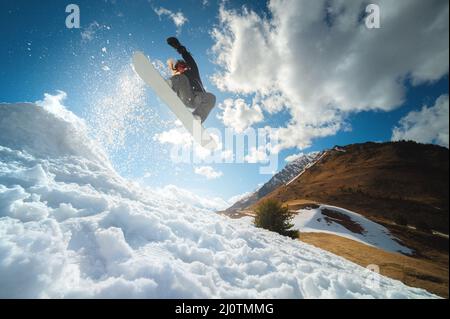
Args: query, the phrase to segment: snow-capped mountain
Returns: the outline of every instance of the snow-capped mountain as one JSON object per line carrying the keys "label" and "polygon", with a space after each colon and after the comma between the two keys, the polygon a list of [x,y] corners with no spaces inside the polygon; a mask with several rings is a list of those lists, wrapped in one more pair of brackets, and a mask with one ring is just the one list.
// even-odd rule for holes
{"label": "snow-capped mountain", "polygon": [[153,191],[123,178],[115,172],[102,150],[86,136],[84,122],[63,108],[50,110],[31,104],[0,104],[0,271],[0,298],[75,298],[79,297],[178,298],[430,298],[437,297],[421,289],[411,288],[398,281],[389,279],[320,249],[265,230],[255,228],[247,223],[215,214],[211,210],[195,207],[161,191]]}
{"label": "snow-capped mountain", "polygon": [[301,172],[309,165],[315,161],[323,152],[312,152],[307,154],[306,154],[299,157],[288,164],[280,172],[276,174],[265,184],[258,190],[258,195],[260,198],[266,195],[278,187],[289,182],[294,178]]}
{"label": "snow-capped mountain", "polygon": [[241,210],[250,206],[257,202],[260,199],[279,187],[289,182],[297,176],[320,157],[323,152],[312,152],[300,156],[287,164],[281,171],[277,173],[266,183],[252,193],[249,194],[239,200],[226,210],[226,212],[235,212]]}
{"label": "snow-capped mountain", "polygon": [[[424,222],[433,229],[448,234],[448,149],[434,145],[409,142],[394,142],[380,143],[366,142],[368,143],[348,145],[344,147],[335,147],[321,154],[293,179],[281,187],[277,188],[258,200],[275,199],[285,203],[292,203],[306,201],[342,207],[358,213],[362,212],[366,217],[394,221],[400,217],[407,220],[410,225],[417,225]],[[291,208],[296,208],[294,203]]]}

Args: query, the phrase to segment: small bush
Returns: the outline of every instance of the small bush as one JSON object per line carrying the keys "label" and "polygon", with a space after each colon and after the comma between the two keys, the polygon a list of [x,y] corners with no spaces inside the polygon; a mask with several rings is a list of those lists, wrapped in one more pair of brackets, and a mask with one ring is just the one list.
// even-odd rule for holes
{"label": "small bush", "polygon": [[279,233],[279,234],[293,238],[298,238],[298,230],[290,230],[294,225],[290,223],[292,219],[294,214],[289,211],[287,207],[283,207],[279,201],[269,199],[261,203],[256,209],[256,215],[254,223],[256,227],[262,228]]}

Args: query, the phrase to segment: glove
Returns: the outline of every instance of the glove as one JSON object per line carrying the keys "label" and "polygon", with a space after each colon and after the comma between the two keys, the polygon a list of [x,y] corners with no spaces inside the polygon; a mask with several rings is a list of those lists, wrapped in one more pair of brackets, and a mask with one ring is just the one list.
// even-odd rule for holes
{"label": "glove", "polygon": [[173,37],[169,37],[167,40],[167,43],[175,49],[176,49],[179,54],[182,54],[186,52],[186,48],[185,47],[181,45],[177,38]]}
{"label": "glove", "polygon": [[167,40],[167,43],[175,49],[178,50],[181,46],[181,45],[177,38],[173,37],[169,37]]}

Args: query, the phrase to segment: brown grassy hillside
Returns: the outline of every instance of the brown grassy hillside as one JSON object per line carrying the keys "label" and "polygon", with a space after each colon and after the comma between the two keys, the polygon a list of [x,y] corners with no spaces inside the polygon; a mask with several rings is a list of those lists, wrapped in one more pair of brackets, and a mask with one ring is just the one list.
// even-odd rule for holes
{"label": "brown grassy hillside", "polygon": [[346,238],[329,234],[319,233],[301,233],[300,240],[307,243],[326,250],[341,256],[364,267],[371,265],[377,265],[382,275],[399,280],[410,286],[421,288],[445,298],[449,298],[448,289],[449,274],[448,267],[448,255],[441,254],[435,257],[434,260],[414,258],[396,253],[387,252]]}
{"label": "brown grassy hillside", "polygon": [[326,234],[300,233],[300,240],[337,254],[363,266],[374,263],[380,266],[381,273],[415,287],[424,288],[448,299],[448,259],[449,243],[448,236],[431,233],[428,228],[447,234],[449,226],[449,150],[440,146],[419,144],[412,142],[396,142],[394,143],[375,143],[355,144],[330,150],[312,167],[290,184],[279,187],[250,206],[241,209],[230,217],[237,218],[247,215],[252,215],[255,207],[268,198],[280,200],[292,210],[324,204],[334,205],[351,210],[385,226],[399,240],[414,251],[413,256],[406,256],[396,253],[391,253],[337,236]]}
{"label": "brown grassy hillside", "polygon": [[284,202],[302,199],[339,206],[355,211],[368,217],[390,221],[398,220],[400,215],[411,225],[425,224],[434,229],[448,234],[449,222],[449,202],[448,198],[449,190],[449,149],[433,145],[425,145],[412,142],[396,142],[394,143],[370,143],[350,145],[341,149],[345,151],[331,150],[316,165],[309,169],[299,178],[287,186],[280,187],[260,200],[255,206],[266,198],[274,198]]}

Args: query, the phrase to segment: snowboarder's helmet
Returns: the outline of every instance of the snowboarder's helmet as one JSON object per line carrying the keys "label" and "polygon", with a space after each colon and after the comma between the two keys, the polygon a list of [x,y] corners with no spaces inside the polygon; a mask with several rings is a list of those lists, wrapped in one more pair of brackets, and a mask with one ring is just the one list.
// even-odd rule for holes
{"label": "snowboarder's helmet", "polygon": [[177,71],[182,74],[183,73],[190,69],[186,62],[183,60],[178,60],[173,68]]}

